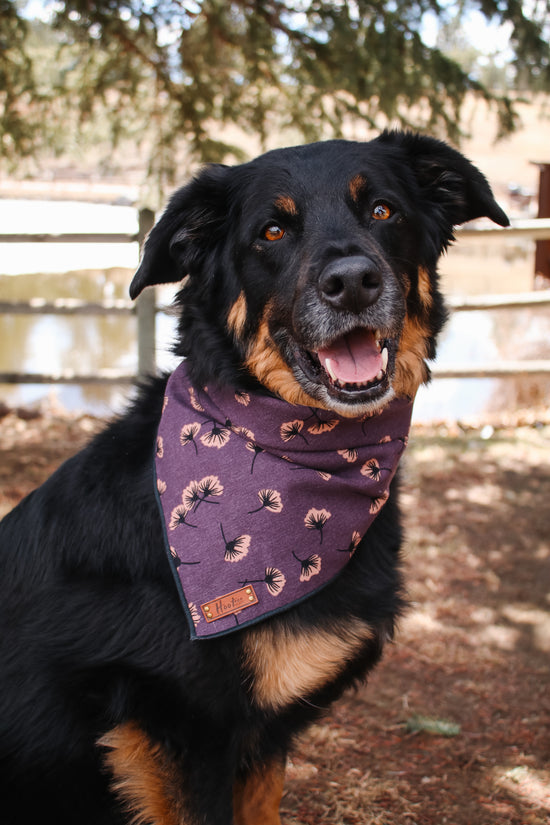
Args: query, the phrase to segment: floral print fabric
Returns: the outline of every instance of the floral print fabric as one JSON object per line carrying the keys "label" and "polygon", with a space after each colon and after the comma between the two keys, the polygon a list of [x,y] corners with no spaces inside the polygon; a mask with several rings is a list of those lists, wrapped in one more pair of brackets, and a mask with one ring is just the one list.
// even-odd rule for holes
{"label": "floral print fabric", "polygon": [[[169,378],[157,440],[156,465],[157,491],[164,522],[167,547],[189,623],[192,638],[225,634],[291,606],[330,582],[341,571],[355,551],[361,539],[388,497],[390,484],[407,441],[413,402],[395,398],[381,413],[350,420],[326,410],[292,405],[274,397],[213,387],[200,389],[191,385],[183,361]],[[212,620],[210,604],[238,591],[235,610]]]}

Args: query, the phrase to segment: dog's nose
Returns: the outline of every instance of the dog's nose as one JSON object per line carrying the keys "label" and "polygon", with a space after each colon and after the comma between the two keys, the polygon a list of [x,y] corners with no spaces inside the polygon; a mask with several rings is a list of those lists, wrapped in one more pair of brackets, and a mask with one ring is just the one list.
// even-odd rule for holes
{"label": "dog's nose", "polygon": [[338,258],[327,265],[322,272],[319,281],[319,287],[321,298],[335,308],[356,311],[361,310],[375,303],[379,298],[382,288],[382,278],[379,270],[370,258],[358,255]]}

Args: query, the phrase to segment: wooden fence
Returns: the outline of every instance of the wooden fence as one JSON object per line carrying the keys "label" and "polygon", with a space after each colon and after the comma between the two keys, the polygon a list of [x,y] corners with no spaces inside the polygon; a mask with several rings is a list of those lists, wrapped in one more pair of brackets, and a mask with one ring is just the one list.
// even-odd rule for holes
{"label": "wooden fence", "polygon": [[[0,301],[0,314],[48,315],[114,315],[135,316],[137,320],[137,332],[138,366],[137,373],[128,374],[114,369],[99,369],[93,374],[87,373],[83,374],[70,370],[48,373],[38,373],[0,372],[0,384],[74,384],[78,385],[101,384],[134,384],[137,378],[153,373],[156,367],[155,324],[156,314],[164,309],[156,305],[156,290],[152,288],[144,291],[136,302],[122,300],[95,302],[90,302],[74,299],[58,299],[51,302],[41,298],[34,298],[29,301]],[[0,243],[64,243],[109,244],[138,243],[141,252],[147,235],[154,223],[155,215],[151,210],[143,209],[138,212],[138,233],[0,233]]]}
{"label": "wooden fence", "polygon": [[[166,310],[156,304],[155,288],[151,288],[144,291],[135,304],[124,300],[92,303],[70,299],[62,299],[49,302],[39,298],[28,301],[0,301],[0,313],[18,314],[89,315],[135,315],[137,319],[138,375],[114,370],[102,369],[93,374],[81,374],[71,371],[63,371],[56,373],[32,373],[0,372],[0,383],[19,384],[122,384],[135,382],[137,377],[153,373],[156,367],[155,340],[155,319],[157,313]],[[138,218],[138,230],[137,234],[117,233],[4,234],[0,232],[0,243],[138,243],[142,247],[144,240],[154,221],[154,214],[149,210],[140,210]],[[527,360],[499,363],[454,365],[446,367],[435,365],[432,369],[433,376],[438,378],[499,377],[518,375],[550,376],[550,359],[532,361]],[[550,289],[537,292],[509,295],[478,296],[465,299],[448,298],[448,303],[453,312],[488,310],[507,308],[513,309],[550,305]],[[483,241],[497,237],[527,240],[550,240],[550,219],[517,220],[511,227],[504,229],[491,227],[459,229],[456,238],[475,238]]]}

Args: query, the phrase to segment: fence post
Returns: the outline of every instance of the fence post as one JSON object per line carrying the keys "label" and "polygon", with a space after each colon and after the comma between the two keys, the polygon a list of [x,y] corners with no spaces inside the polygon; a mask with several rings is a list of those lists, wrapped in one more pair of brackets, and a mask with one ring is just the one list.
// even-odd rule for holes
{"label": "fence post", "polygon": [[[137,301],[138,355],[138,378],[143,378],[148,375],[154,374],[156,370],[156,288],[148,287],[142,292]],[[146,237],[154,223],[155,213],[148,209],[144,208],[139,210],[138,223],[138,233],[140,252],[141,256]]]}
{"label": "fence post", "polygon": [[[539,240],[536,242],[535,263],[535,280],[534,285],[535,289],[545,289],[550,288],[550,240]],[[537,163],[539,170],[539,185],[538,218],[550,218],[550,163]]]}

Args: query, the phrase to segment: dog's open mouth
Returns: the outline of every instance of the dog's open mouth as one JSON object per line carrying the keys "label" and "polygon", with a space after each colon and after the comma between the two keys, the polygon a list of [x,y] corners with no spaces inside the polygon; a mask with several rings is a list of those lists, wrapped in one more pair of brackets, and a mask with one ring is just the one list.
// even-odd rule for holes
{"label": "dog's open mouth", "polygon": [[358,328],[315,350],[302,351],[302,365],[310,379],[323,384],[331,394],[343,400],[355,401],[374,397],[386,391],[389,386],[390,363],[393,349],[392,340],[385,338],[380,331],[363,328]]}

